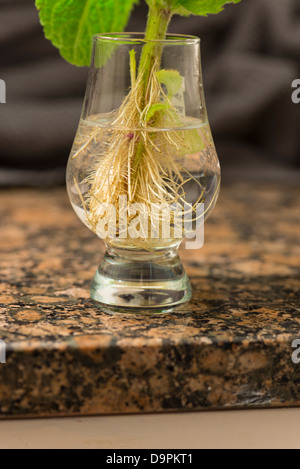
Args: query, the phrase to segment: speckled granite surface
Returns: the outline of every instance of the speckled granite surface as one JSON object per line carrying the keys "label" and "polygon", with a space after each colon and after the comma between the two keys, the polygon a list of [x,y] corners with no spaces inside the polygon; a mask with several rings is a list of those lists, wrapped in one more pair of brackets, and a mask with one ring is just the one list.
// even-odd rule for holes
{"label": "speckled granite surface", "polygon": [[113,316],[104,314],[89,299],[89,285],[103,252],[100,241],[78,221],[69,204],[63,189],[49,190],[13,190],[0,193],[0,257],[1,269],[0,292],[0,337],[7,345],[7,364],[0,364],[0,417],[7,417],[142,412],[242,407],[300,405],[300,364],[293,364],[291,343],[293,338],[300,336],[300,190],[295,187],[256,186],[248,184],[223,187],[216,209],[206,225],[206,241],[203,250],[181,252],[194,288],[193,300],[173,314],[153,317]]}

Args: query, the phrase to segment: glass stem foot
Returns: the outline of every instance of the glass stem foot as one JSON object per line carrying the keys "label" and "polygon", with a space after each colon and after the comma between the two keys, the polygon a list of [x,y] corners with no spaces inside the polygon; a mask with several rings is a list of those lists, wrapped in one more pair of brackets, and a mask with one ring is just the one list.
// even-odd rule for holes
{"label": "glass stem foot", "polygon": [[177,252],[172,251],[164,252],[137,252],[117,250],[107,252],[94,277],[91,287],[91,298],[101,304],[104,311],[111,313],[125,313],[150,314],[171,312],[177,306],[191,299],[191,286]]}

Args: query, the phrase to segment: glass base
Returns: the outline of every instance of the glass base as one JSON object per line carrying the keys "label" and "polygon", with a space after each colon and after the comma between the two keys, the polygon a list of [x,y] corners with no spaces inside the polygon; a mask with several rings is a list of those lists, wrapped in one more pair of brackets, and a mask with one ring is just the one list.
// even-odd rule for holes
{"label": "glass base", "polygon": [[94,277],[91,287],[91,298],[100,303],[102,310],[111,314],[115,313],[144,314],[161,314],[173,312],[175,307],[191,299],[191,286],[177,252],[172,251],[151,253],[115,250],[107,252]]}

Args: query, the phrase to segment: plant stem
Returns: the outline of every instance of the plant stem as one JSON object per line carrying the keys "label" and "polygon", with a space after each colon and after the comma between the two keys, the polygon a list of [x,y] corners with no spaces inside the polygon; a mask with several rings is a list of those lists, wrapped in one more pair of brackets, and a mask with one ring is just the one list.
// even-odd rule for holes
{"label": "plant stem", "polygon": [[[164,44],[147,42],[143,48],[139,64],[138,74],[143,74],[142,81],[143,85],[142,96],[142,109],[147,103],[148,98],[147,93],[147,89],[151,71],[155,63],[158,71],[161,59],[163,47]],[[173,14],[170,10],[155,8],[153,7],[149,9],[148,20],[145,35],[145,41],[152,41],[165,39],[168,27]],[[134,172],[136,171],[144,150],[144,144],[141,140],[137,146],[136,153],[133,166]]]}
{"label": "plant stem", "polygon": [[[145,41],[157,40],[161,40],[165,39],[168,27],[173,13],[169,10],[154,8],[152,6],[149,10],[148,20],[145,35]],[[144,46],[141,56],[139,66],[139,73],[144,73],[143,79],[144,85],[144,99],[147,100],[145,95],[151,70],[155,61],[157,61],[157,67],[158,69],[161,58],[163,46],[162,44],[150,42]]]}

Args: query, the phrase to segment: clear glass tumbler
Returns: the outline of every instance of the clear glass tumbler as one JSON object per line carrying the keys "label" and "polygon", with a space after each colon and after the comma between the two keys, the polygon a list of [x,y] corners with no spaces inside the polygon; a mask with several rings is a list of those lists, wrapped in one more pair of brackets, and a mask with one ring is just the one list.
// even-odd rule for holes
{"label": "clear glass tumbler", "polygon": [[147,40],[141,33],[120,33],[94,36],[93,54],[81,119],[69,159],[67,170],[67,187],[70,200],[75,212],[85,225],[105,242],[106,254],[94,277],[91,288],[91,296],[107,312],[159,313],[172,311],[174,307],[191,299],[190,283],[178,255],[178,248],[184,238],[197,240],[188,244],[193,248],[200,246],[204,220],[211,212],[217,200],[220,184],[220,168],[208,120],[203,89],[200,56],[200,41],[198,37],[170,35],[164,40]]}

